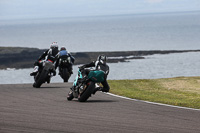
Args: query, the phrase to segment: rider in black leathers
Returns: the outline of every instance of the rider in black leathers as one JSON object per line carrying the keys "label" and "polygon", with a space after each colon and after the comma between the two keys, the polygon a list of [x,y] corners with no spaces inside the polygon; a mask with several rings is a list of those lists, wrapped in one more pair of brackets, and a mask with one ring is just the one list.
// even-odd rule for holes
{"label": "rider in black leathers", "polygon": [[104,81],[100,83],[104,86],[102,87],[98,87],[94,90],[93,94],[97,93],[96,92],[96,91],[109,92],[110,88],[107,81],[107,76],[109,73],[109,67],[106,62],[107,61],[107,57],[104,55],[99,55],[99,58],[98,56],[97,61],[94,61],[88,64],[82,65],[84,66],[79,67],[79,69],[84,71],[83,74],[84,72],[87,76],[91,70],[92,69],[84,69],[90,67],[95,67],[95,70],[99,70],[104,72],[105,76],[104,77]]}
{"label": "rider in black leathers", "polygon": [[[46,50],[38,59],[34,64],[35,68],[34,66],[34,71],[30,73],[30,76],[34,76],[38,73],[39,69],[43,68],[42,67],[42,61],[44,60],[48,60],[52,62],[52,63],[56,62],[57,59],[56,56],[58,53],[59,52],[57,42],[53,42],[50,47],[50,49]],[[56,71],[54,71],[53,73],[54,77],[56,75]]]}

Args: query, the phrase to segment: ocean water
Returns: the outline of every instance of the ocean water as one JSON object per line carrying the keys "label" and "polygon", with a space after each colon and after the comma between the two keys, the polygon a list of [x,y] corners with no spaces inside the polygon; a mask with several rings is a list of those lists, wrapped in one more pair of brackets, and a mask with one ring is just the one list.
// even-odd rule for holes
{"label": "ocean water", "polygon": [[200,12],[186,12],[182,13],[156,14],[124,15],[91,17],[69,18],[62,18],[23,20],[0,20],[0,46],[14,46],[27,47],[48,48],[51,42],[57,41],[60,46],[66,46],[68,50],[72,52],[89,51],[115,51],[148,50],[177,50],[200,49]]}
{"label": "ocean water", "polygon": [[[148,56],[144,57],[147,59],[129,60],[129,62],[121,63],[109,63],[110,68],[110,72],[108,76],[109,81],[110,80],[132,79],[147,79],[168,78],[172,77],[189,76],[200,76],[200,52],[191,52],[187,53],[178,53],[174,54],[156,55]],[[0,70],[0,84],[4,84],[33,83],[33,77],[29,76],[30,72],[32,72],[32,68],[28,69],[21,69],[17,70],[13,69],[4,70]],[[54,76],[51,81],[53,83],[61,83],[63,82],[59,75]],[[73,67],[74,73],[69,80],[69,82],[73,82],[77,73],[78,67],[79,66],[75,66]]]}
{"label": "ocean water", "polygon": [[[143,50],[193,50],[200,49],[200,12],[183,12],[185,13],[153,14],[127,15],[91,17],[71,18],[66,18],[27,20],[11,20],[13,21],[3,20],[0,21],[0,46],[10,46],[31,47],[43,49],[48,48],[50,43],[55,41],[59,42],[59,46],[66,46],[68,51],[72,52],[95,51],[120,51]],[[181,76],[200,76],[200,52],[191,52],[189,53],[185,53],[147,56],[146,59],[133,60],[123,63],[109,63],[110,69],[110,73],[107,79],[142,79],[165,78]],[[34,69],[30,68],[31,69],[22,69],[14,70],[16,69],[0,70],[0,84],[31,83],[33,83],[33,78],[28,75]],[[69,81],[73,82],[77,73],[77,66],[74,66],[74,73]],[[62,79],[58,75],[52,78],[52,82],[62,82]]]}

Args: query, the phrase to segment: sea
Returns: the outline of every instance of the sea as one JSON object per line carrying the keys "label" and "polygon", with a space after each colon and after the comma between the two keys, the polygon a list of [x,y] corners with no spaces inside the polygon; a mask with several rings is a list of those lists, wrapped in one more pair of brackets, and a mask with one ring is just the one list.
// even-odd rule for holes
{"label": "sea", "polygon": [[[59,47],[65,46],[69,52],[86,52],[90,51],[94,52],[103,51],[128,51],[151,50],[200,50],[200,11],[195,12],[191,12],[163,13],[115,15],[105,16],[79,17],[53,18],[32,19],[14,20],[0,20],[0,46],[7,47],[26,47],[43,49],[47,49],[52,42],[58,42]],[[108,63],[110,67],[110,71],[108,79],[143,79],[166,78],[184,76],[200,76],[200,52],[190,52],[186,53],[182,53],[145,56],[145,59],[129,60],[126,62],[112,63]],[[0,84],[32,83],[33,83],[33,78],[28,75],[34,68],[24,69],[8,69],[4,70],[0,70]],[[72,83],[76,75],[78,66],[73,66],[74,73],[70,79]],[[52,78],[52,82],[62,82],[61,78],[58,75]]]}

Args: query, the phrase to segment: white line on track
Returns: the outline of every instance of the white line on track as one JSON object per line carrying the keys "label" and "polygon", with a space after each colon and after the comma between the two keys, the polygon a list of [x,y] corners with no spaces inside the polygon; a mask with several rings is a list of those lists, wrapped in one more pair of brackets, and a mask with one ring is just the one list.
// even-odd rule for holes
{"label": "white line on track", "polygon": [[115,97],[117,97],[129,100],[141,102],[152,104],[157,105],[166,106],[176,108],[184,109],[191,110],[200,111],[200,109],[198,109],[183,107],[177,106],[165,104],[152,102],[140,100],[130,98],[122,96],[117,95],[110,93],[104,93]]}

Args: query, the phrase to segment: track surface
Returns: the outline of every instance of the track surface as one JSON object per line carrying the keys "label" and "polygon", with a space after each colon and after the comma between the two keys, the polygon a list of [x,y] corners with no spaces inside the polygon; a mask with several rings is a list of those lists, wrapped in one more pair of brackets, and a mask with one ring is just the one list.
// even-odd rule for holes
{"label": "track surface", "polygon": [[105,133],[151,133],[200,133],[200,111],[181,109],[145,103],[136,101],[132,101],[115,97],[99,92],[94,95],[85,103],[79,103],[76,99],[72,101],[67,101],[66,96],[72,83],[61,83],[59,84],[45,84],[40,88],[33,88],[31,84],[4,85],[0,85],[0,133],[19,133],[17,132],[31,133],[96,133],[100,132]]}

